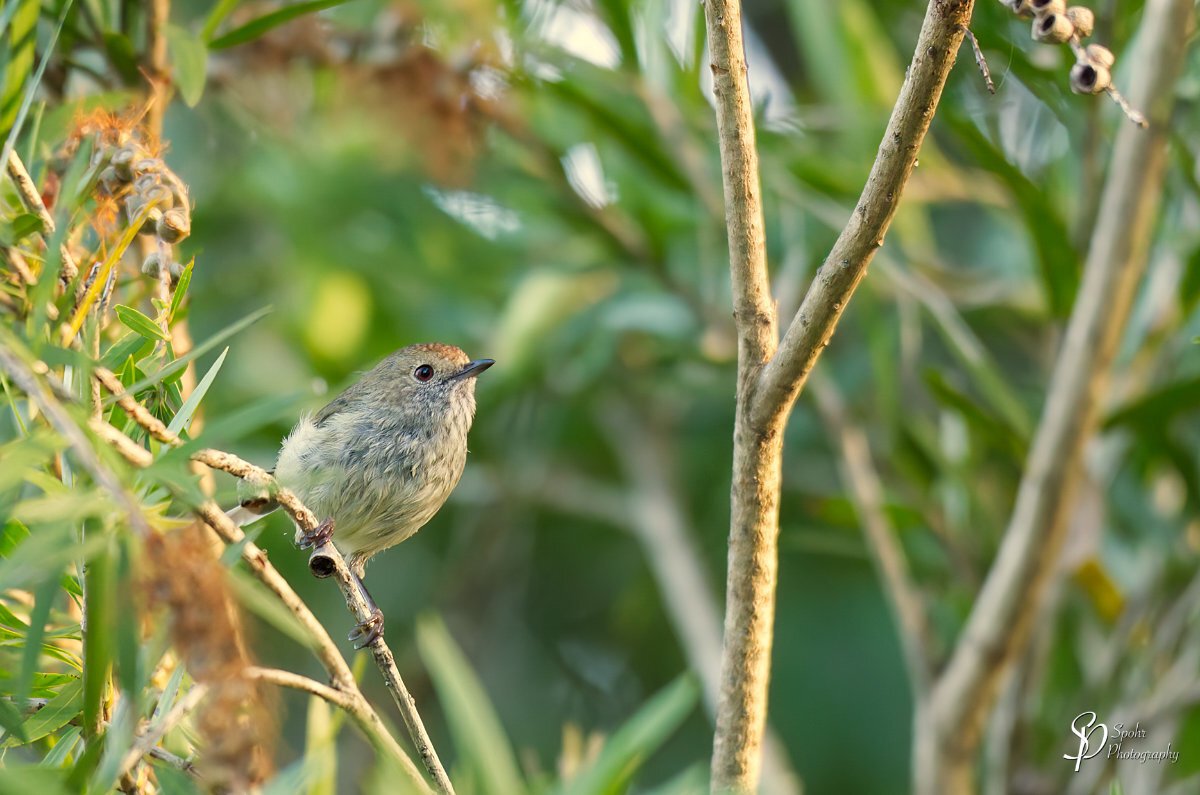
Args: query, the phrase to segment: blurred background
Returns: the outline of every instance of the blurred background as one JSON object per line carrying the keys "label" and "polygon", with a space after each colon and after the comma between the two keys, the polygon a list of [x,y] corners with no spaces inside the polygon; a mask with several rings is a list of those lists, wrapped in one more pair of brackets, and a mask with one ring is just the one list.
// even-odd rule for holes
{"label": "blurred background", "polygon": [[[289,428],[399,346],[437,340],[498,362],[481,380],[467,472],[448,505],[415,538],[373,560],[366,581],[387,618],[387,635],[444,760],[459,756],[414,639],[419,618],[439,614],[481,680],[523,769],[551,774],[584,752],[593,733],[609,734],[685,669],[714,682],[723,596],[735,368],[720,176],[700,4],[678,0],[349,2],[235,42],[220,37],[276,7],[242,2],[213,30],[210,4],[181,0],[171,7],[171,54],[181,95],[165,113],[166,161],[192,189],[193,233],[180,250],[195,261],[187,319],[198,342],[266,306],[271,312],[231,339],[229,356],[204,401],[204,441],[268,468]],[[912,705],[895,633],[842,475],[842,433],[865,433],[886,494],[886,517],[907,551],[944,654],[956,636],[1003,532],[1065,318],[1073,302],[1120,111],[1105,99],[1069,93],[1070,50],[1031,43],[1028,25],[1000,3],[979,0],[973,24],[998,90],[991,96],[965,45],[891,232],[818,367],[817,386],[841,412],[802,397],[787,432],[767,792],[791,792],[794,775],[809,793],[908,792]],[[985,749],[986,792],[1065,792],[1071,720],[1084,709],[1105,713],[1159,698],[1163,672],[1200,648],[1198,621],[1163,638],[1164,614],[1195,616],[1200,525],[1198,322],[1200,58],[1193,47],[1179,93],[1169,173],[1146,281],[1107,398],[1107,433],[1088,453],[1089,476],[1065,556],[1070,575],[1054,593],[1031,653],[1006,689]],[[909,59],[926,4],[909,0],[752,0],[746,4],[751,82],[758,111],[771,272],[783,319],[790,317],[858,197]],[[712,749],[710,711],[703,698],[680,728],[647,759],[635,791],[697,791]],[[336,587],[310,578],[284,515],[263,521],[258,540],[338,639],[352,626]],[[1117,53],[1116,84],[1122,82],[1142,3],[1096,0],[1097,36]],[[1196,688],[1169,700],[1152,745],[1200,748]],[[268,621],[252,627],[257,659],[319,677],[321,669]],[[371,750],[354,732],[341,731],[338,791],[356,791],[370,767]],[[304,753],[306,699],[283,695],[281,762]],[[41,123],[67,127],[73,104],[120,103],[117,87],[79,80],[63,87],[67,110]],[[1200,754],[1188,752],[1161,772],[1166,782],[1196,782]],[[363,687],[377,705],[389,702],[376,670],[367,664]],[[250,408],[258,421],[231,434],[216,420]],[[222,503],[236,500],[232,478],[216,477]]]}

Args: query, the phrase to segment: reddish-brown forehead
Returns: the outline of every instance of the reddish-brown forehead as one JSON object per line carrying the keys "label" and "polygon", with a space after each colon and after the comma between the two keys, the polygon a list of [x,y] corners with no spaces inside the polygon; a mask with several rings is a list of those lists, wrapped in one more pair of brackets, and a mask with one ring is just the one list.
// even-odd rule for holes
{"label": "reddish-brown forehead", "polygon": [[441,343],[424,343],[410,346],[409,350],[415,353],[427,353],[433,356],[454,362],[464,364],[468,362],[469,358],[463,350],[455,346]]}

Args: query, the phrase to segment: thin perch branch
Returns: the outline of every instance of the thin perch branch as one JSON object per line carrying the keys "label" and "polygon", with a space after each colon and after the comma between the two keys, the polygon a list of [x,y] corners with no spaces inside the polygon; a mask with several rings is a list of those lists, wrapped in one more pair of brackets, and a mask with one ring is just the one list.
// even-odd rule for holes
{"label": "thin perch branch", "polygon": [[1176,81],[1181,70],[1194,0],[1149,0],[1144,15],[1130,94],[1152,119],[1149,131],[1123,124],[1117,135],[1110,175],[1104,189],[1098,223],[1094,229],[1080,291],[1052,377],[1041,419],[1018,491],[1013,514],[996,559],[946,669],[934,689],[932,702],[937,748],[918,759],[919,791],[945,793],[970,792],[974,751],[1002,675],[1029,644],[1032,619],[1054,573],[1067,526],[1066,515],[1081,474],[1083,446],[1095,432],[1110,365],[1125,326],[1143,268],[1164,174],[1167,129]]}
{"label": "thin perch branch", "polygon": [[[255,544],[246,542],[243,532],[215,503],[208,501],[195,508],[195,513],[229,545],[242,544],[242,557],[256,577],[275,593],[308,632],[313,641],[313,650],[330,675],[334,689],[346,696],[345,706],[348,712],[376,748],[387,752],[396,758],[417,784],[424,786],[424,782],[412,762],[384,726],[381,719],[360,691],[345,660],[325,629],[278,571],[268,562],[266,553]],[[118,405],[159,442],[178,447],[184,443],[145,408],[125,392],[124,386],[111,371],[97,366],[93,371],[94,377],[116,397]],[[270,482],[270,474],[226,452],[204,449],[193,455],[193,459],[257,482]],[[91,424],[94,430],[135,466],[147,466],[154,457],[119,431],[95,418]],[[295,496],[285,490],[280,490],[279,500],[295,521],[307,521],[314,527],[317,519]]]}

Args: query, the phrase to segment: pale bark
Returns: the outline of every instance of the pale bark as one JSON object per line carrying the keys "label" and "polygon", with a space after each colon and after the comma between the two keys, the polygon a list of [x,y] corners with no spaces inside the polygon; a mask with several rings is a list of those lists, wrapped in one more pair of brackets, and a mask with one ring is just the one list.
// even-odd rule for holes
{"label": "pale bark", "polygon": [[768,284],[758,166],[739,3],[735,0],[715,0],[705,4],[721,158],[735,323],[738,335],[738,373],[724,641],[712,765],[712,787],[715,792],[752,792],[758,786],[767,706],[777,573],[777,541],[783,431],[792,405],[891,222],[931,121],[973,7],[973,0],[934,0],[930,2],[912,62],[860,201],[804,300],[781,344],[777,343],[776,315]]}
{"label": "pale bark", "polygon": [[929,714],[933,730],[919,733],[914,757],[919,793],[964,793],[973,791],[973,769],[983,724],[993,704],[1001,678],[1028,646],[1034,617],[1057,564],[1066,529],[1068,509],[1081,474],[1083,446],[1094,433],[1112,359],[1126,323],[1142,270],[1164,174],[1167,130],[1175,86],[1182,64],[1194,0],[1149,0],[1144,14],[1139,53],[1128,56],[1133,67],[1131,101],[1148,112],[1149,130],[1124,124],[1119,131],[1080,290],[1052,378],[1042,416],[1017,494],[1015,508],[999,552],[944,673],[934,687]]}

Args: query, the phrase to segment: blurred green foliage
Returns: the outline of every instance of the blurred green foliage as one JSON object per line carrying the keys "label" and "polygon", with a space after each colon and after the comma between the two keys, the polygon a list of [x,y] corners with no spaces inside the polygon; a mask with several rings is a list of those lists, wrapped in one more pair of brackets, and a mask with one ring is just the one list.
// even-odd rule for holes
{"label": "blurred green foliage", "polygon": [[[195,263],[176,315],[208,349],[197,357],[204,442],[268,466],[291,425],[393,349],[415,341],[445,341],[499,362],[480,382],[468,473],[449,504],[418,536],[372,563],[367,581],[387,617],[388,637],[461,792],[622,792],[637,764],[636,792],[703,790],[712,729],[683,670],[693,666],[649,554],[662,554],[632,518],[648,486],[624,462],[653,454],[669,474],[669,508],[688,531],[717,604],[724,573],[734,370],[719,166],[698,6],[680,2],[323,2],[283,5],[176,2],[167,38],[179,97],[166,114],[167,161],[192,189],[194,234],[180,248]],[[887,508],[926,596],[942,652],[952,643],[1003,533],[1064,320],[1074,298],[1119,113],[1103,100],[1069,94],[1067,49],[1032,45],[1027,28],[998,3],[979,2],[973,26],[1000,90],[988,96],[967,52],[961,55],[893,229],[820,365],[869,436],[887,493]],[[1116,367],[1084,521],[1066,553],[1072,572],[1042,627],[1006,747],[1007,780],[1035,776],[1062,792],[1073,716],[1146,702],[1158,671],[1196,634],[1156,635],[1194,576],[1200,544],[1196,337],[1200,59],[1194,48],[1179,90],[1170,173],[1146,283]],[[771,724],[808,793],[907,791],[912,706],[893,629],[838,469],[839,452],[810,402],[801,401],[787,435]],[[776,0],[747,3],[772,275],[785,319],[855,204],[909,57],[924,4],[894,0]],[[72,761],[101,781],[100,759],[82,765],[84,728],[59,719],[99,712],[102,685],[79,670],[116,658],[118,679],[137,693],[166,640],[125,616],[89,661],[46,641],[80,633],[62,590],[79,595],[73,560],[91,559],[96,594],[111,593],[129,543],[106,496],[50,477],[43,462],[63,448],[4,383],[0,586],[34,595],[2,604],[4,691],[51,701],[23,725],[11,702],[0,701],[0,725],[38,750],[6,759]],[[124,107],[141,83],[140,7],[129,2],[6,2],[2,129],[12,125],[21,97],[35,97],[15,146],[41,179],[81,107]],[[281,696],[278,788],[331,792],[387,785],[366,744],[307,696]],[[132,300],[111,319],[103,346],[128,384],[161,375],[142,394],[163,420],[188,428],[193,412],[154,341],[153,310],[132,262],[118,287]],[[283,515],[257,529],[258,541],[337,638],[352,624],[335,588],[310,579]],[[251,614],[254,658],[319,678],[270,599],[239,575],[233,590]],[[138,498],[165,515],[195,487],[181,456],[167,456],[136,486]],[[1096,30],[1117,54],[1118,85],[1139,17],[1138,4],[1107,4]],[[50,343],[33,318],[2,342],[26,345],[54,367],[87,365]],[[24,248],[35,231],[6,186],[0,241]],[[1200,711],[1181,704],[1176,745],[1200,737]],[[1166,775],[1185,783],[1200,772],[1200,754],[1186,754]],[[376,704],[388,703],[382,683],[366,669],[363,688]],[[158,766],[164,791],[186,791],[187,781]],[[590,769],[559,785],[557,771],[577,769],[598,752]],[[87,203],[61,200],[59,226]],[[235,484],[217,478],[221,503],[235,500]],[[109,734],[132,731],[129,715],[117,714]],[[45,49],[61,13],[66,21],[54,50]],[[41,58],[50,64],[36,92],[31,83]],[[103,622],[117,608],[89,601]],[[602,750],[580,737],[609,735]]]}

